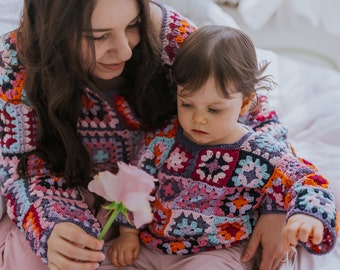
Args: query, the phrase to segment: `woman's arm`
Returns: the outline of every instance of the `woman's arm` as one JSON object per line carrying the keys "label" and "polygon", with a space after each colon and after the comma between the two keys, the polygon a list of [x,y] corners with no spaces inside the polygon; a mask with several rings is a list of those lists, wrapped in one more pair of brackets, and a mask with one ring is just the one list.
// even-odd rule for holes
{"label": "woman's arm", "polygon": [[[89,209],[81,193],[76,189],[65,187],[63,179],[49,174],[47,170],[40,167],[44,164],[39,159],[33,157],[29,159],[31,173],[36,175],[32,175],[29,180],[22,179],[17,176],[16,171],[17,163],[21,156],[17,154],[8,152],[4,153],[1,148],[0,165],[0,169],[2,173],[1,181],[2,193],[6,198],[7,202],[7,212],[12,221],[16,223],[17,227],[25,234],[34,253],[41,257],[43,262],[47,263],[47,250],[51,251],[47,246],[48,240],[54,231],[55,225],[67,222],[74,224],[88,234],[96,237],[100,231],[100,225]],[[64,238],[68,237],[65,234]]]}
{"label": "woman's arm", "polygon": [[197,27],[187,18],[183,16],[171,7],[160,3],[160,5],[151,2],[150,6],[151,10],[151,18],[154,23],[154,28],[160,33],[157,33],[160,38],[162,59],[164,65],[169,65],[171,66],[178,51],[180,47],[184,41]]}
{"label": "woman's arm", "polygon": [[288,131],[286,127],[280,122],[277,112],[271,109],[268,101],[268,97],[264,95],[258,95],[257,103],[255,108],[250,112],[239,119],[240,122],[250,127],[256,131],[256,132],[269,135],[276,139],[277,141],[284,142],[288,145],[289,144],[287,140]]}
{"label": "woman's arm", "polygon": [[282,243],[281,234],[286,223],[286,218],[285,214],[262,214],[259,218],[256,224],[248,244],[244,251],[242,255],[242,261],[246,262],[253,258],[259,249],[261,250],[261,254],[259,270],[275,270],[280,265],[280,261],[284,256],[286,251],[285,251]]}
{"label": "woman's arm", "polygon": [[[100,229],[100,225],[89,209],[79,189],[67,187],[63,178],[53,175],[47,168],[44,161],[35,155],[26,156],[36,148],[36,138],[37,118],[25,95],[24,84],[26,75],[25,70],[17,58],[16,46],[16,33],[12,32],[0,38],[0,172],[0,179],[1,193],[7,201],[7,213],[10,218],[25,235],[34,253],[42,258],[43,262],[47,263],[47,243],[56,224],[67,222],[73,223],[92,236],[98,236]],[[21,178],[17,171],[20,158],[27,158],[27,179]]]}

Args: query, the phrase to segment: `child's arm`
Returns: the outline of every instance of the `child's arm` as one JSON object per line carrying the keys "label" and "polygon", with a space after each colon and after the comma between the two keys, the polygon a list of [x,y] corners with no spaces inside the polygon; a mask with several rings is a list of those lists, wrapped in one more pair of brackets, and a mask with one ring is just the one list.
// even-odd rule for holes
{"label": "child's arm", "polygon": [[283,230],[282,237],[284,247],[288,252],[291,246],[296,246],[299,241],[306,243],[309,239],[316,245],[320,244],[323,238],[324,226],[321,221],[314,217],[302,214],[296,214],[291,216],[288,220],[286,225]]}
{"label": "child's arm", "polygon": [[113,242],[108,252],[108,256],[109,258],[115,266],[120,267],[130,265],[134,262],[138,255],[140,251],[139,230],[130,227],[120,226],[119,230],[120,234]]}

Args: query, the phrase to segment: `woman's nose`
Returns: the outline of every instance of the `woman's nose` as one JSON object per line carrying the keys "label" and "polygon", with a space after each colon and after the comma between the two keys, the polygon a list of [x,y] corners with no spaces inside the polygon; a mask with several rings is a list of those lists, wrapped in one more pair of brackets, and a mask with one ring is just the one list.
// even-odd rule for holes
{"label": "woman's nose", "polygon": [[128,38],[124,35],[122,35],[118,37],[111,41],[109,51],[114,57],[116,59],[122,62],[126,62],[127,61],[131,58],[132,54],[132,48],[130,47]]}

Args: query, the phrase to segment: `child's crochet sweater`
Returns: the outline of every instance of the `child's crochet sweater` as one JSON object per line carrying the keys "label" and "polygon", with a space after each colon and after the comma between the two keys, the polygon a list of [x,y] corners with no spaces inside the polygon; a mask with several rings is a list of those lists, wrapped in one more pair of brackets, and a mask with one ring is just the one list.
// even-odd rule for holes
{"label": "child's crochet sweater", "polygon": [[249,238],[260,213],[287,213],[287,218],[295,214],[306,214],[319,219],[325,227],[323,240],[320,245],[314,245],[310,240],[303,246],[310,252],[316,254],[326,254],[334,247],[337,237],[337,217],[333,195],[331,194],[327,180],[309,163],[296,157],[289,146],[283,141],[276,140],[269,134],[250,131],[238,141],[232,144],[206,145],[199,145],[189,140],[183,135],[183,131],[176,120],[171,125],[155,133],[148,133],[140,144],[137,157],[134,164],[155,176],[159,180],[155,195],[155,200],[152,204],[154,219],[141,233],[141,240],[149,247],[163,253],[185,255],[208,250],[226,248]]}

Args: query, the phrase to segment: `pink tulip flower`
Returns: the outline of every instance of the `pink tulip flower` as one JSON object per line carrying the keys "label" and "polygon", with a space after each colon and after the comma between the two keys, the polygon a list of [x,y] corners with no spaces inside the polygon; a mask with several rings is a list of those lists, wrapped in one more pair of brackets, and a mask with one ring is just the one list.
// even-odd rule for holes
{"label": "pink tulip flower", "polygon": [[101,238],[117,216],[121,211],[127,218],[127,210],[132,211],[134,224],[137,229],[146,224],[151,222],[153,218],[150,202],[155,199],[150,194],[155,187],[155,183],[156,179],[144,171],[134,166],[126,164],[122,162],[118,162],[119,172],[115,175],[108,171],[104,171],[97,174],[88,186],[89,190],[104,198],[112,203],[104,208],[114,211],[113,212],[108,222],[107,226],[105,226],[100,237]]}

